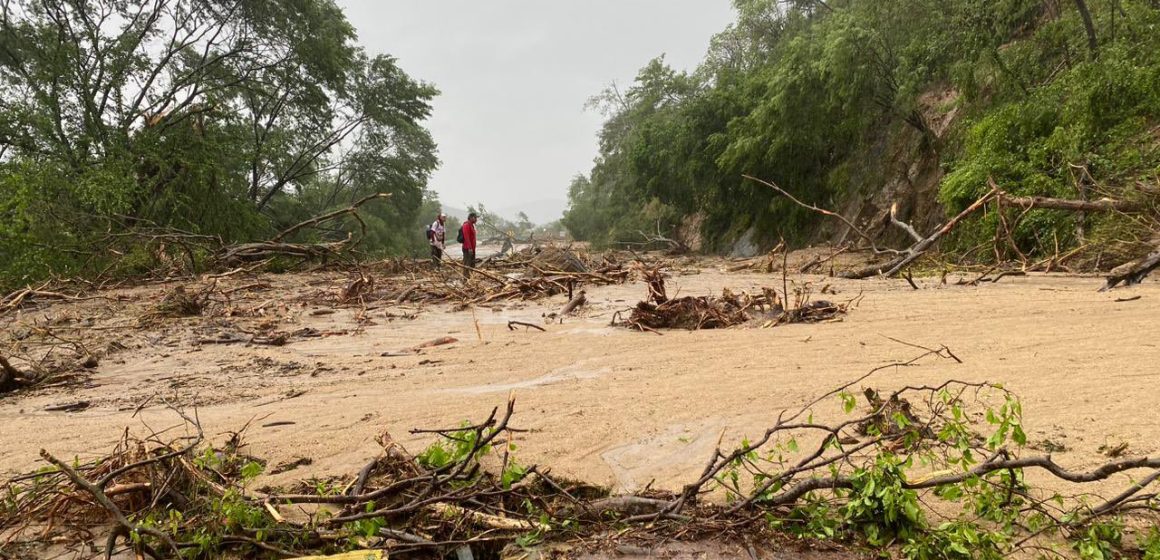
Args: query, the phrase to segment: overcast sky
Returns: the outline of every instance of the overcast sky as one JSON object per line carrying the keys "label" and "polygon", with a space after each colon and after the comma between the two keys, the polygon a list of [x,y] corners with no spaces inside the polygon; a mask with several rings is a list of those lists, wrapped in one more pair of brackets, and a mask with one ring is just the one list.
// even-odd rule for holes
{"label": "overcast sky", "polygon": [[370,52],[393,54],[411,76],[434,84],[441,90],[429,127],[437,141],[442,165],[431,181],[445,205],[460,207],[479,202],[495,210],[547,200],[565,201],[568,182],[575,174],[591,168],[601,116],[584,108],[586,100],[614,81],[622,85],[630,83],[641,66],[662,53],[673,67],[692,69],[702,59],[712,35],[723,30],[733,17],[729,0],[337,0],[359,32],[360,41]]}

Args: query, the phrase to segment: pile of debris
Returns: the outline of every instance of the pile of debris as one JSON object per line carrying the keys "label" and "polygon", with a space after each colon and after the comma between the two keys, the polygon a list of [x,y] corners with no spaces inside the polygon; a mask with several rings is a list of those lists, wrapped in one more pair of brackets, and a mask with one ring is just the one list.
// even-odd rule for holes
{"label": "pile of debris", "polygon": [[44,450],[40,455],[51,467],[0,486],[8,501],[0,511],[0,553],[6,557],[38,557],[48,542],[86,543],[93,551],[103,549],[107,558],[127,549],[139,558],[299,556],[305,554],[330,554],[357,549],[388,549],[392,556],[439,557],[469,546],[482,555],[498,558],[500,549],[524,535],[551,531],[542,511],[567,512],[574,518],[600,520],[606,511],[618,511],[618,503],[607,502],[607,492],[589,485],[557,480],[531,466],[520,466],[508,455],[514,430],[508,426],[515,404],[510,400],[505,412],[495,409],[483,423],[450,429],[412,431],[435,434],[441,439],[416,456],[407,452],[386,433],[377,438],[384,451],[351,476],[301,482],[286,492],[252,489],[253,480],[263,472],[297,468],[300,464],[272,466],[244,452],[243,428],[218,447],[209,443],[196,416],[169,405],[184,421],[191,435],[173,440],[154,433],[138,440],[127,431],[112,453],[87,463],[62,460]]}
{"label": "pile of debris", "polygon": [[344,289],[332,290],[329,297],[314,297],[314,301],[330,298],[340,304],[365,304],[375,302],[432,304],[451,303],[463,306],[509,301],[535,300],[561,294],[571,295],[584,286],[622,284],[632,276],[632,269],[618,261],[605,256],[595,259],[581,252],[563,247],[548,246],[524,249],[505,258],[487,261],[469,272],[457,262],[447,261],[437,269],[428,262],[408,264],[392,261],[384,271],[400,271],[377,282],[366,270],[356,273]]}
{"label": "pile of debris", "polygon": [[659,267],[643,268],[641,274],[648,286],[649,296],[632,309],[628,318],[617,324],[640,331],[657,332],[661,329],[676,329],[693,330],[726,328],[748,324],[766,328],[789,323],[813,323],[837,320],[847,313],[849,307],[854,301],[838,304],[823,300],[811,301],[808,288],[798,288],[794,294],[795,303],[787,307],[784,303],[789,297],[771,288],[763,288],[760,294],[734,293],[726,288],[720,297],[708,296],[688,296],[671,299],[667,296],[663,270]]}
{"label": "pile of debris", "polygon": [[[255,488],[261,472],[282,473],[311,463],[310,457],[272,466],[245,453],[242,428],[218,446],[208,441],[196,416],[165,402],[185,422],[185,436],[173,436],[174,427],[139,438],[125,434],[113,452],[91,461],[65,460],[42,450],[47,467],[0,485],[0,557],[39,558],[73,552],[78,556],[130,554],[138,558],[294,557],[345,552],[344,558],[546,558],[560,552],[685,539],[750,537],[753,542],[784,543],[796,525],[768,523],[770,518],[834,528],[830,542],[876,543],[885,530],[932,542],[946,534],[945,526],[925,521],[930,513],[980,534],[993,527],[976,515],[972,504],[983,503],[1012,522],[1006,538],[981,541],[986,557],[1003,557],[1085,543],[1092,524],[1114,519],[1131,527],[1153,527],[1160,507],[1150,485],[1160,478],[1160,457],[1124,457],[1075,472],[1049,455],[1026,453],[1019,398],[998,385],[956,381],[883,393],[866,388],[867,407],[859,409],[851,390],[879,370],[913,364],[927,357],[957,359],[945,346],[907,361],[881,366],[798,407],[784,410],[762,436],[733,447],[717,445],[702,472],[678,493],[651,490],[616,496],[589,484],[553,478],[546,469],[521,464],[512,454],[520,431],[511,426],[515,404],[510,398],[502,414],[497,406],[484,421],[454,428],[410,431],[439,438],[419,454],[408,453],[385,432],[376,439],[383,450],[358,471],[302,480],[287,489]],[[904,498],[905,525],[884,526],[878,490],[884,484]],[[846,415],[834,420],[815,419],[815,407],[834,396],[844,400]],[[1118,477],[1123,490],[1104,500],[1081,486]],[[1027,479],[1071,486],[1067,493],[1030,486],[1022,473]],[[945,507],[952,492],[965,507],[959,512]],[[968,453],[981,459],[963,467],[961,457]],[[914,461],[900,459],[900,450],[913,450]],[[904,544],[881,547],[891,554]]]}

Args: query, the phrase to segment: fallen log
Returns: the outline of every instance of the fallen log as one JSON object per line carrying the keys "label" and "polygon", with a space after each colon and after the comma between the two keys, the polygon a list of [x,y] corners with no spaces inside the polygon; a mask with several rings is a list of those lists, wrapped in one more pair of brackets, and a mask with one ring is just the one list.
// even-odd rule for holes
{"label": "fallen log", "polygon": [[814,212],[840,220],[870,244],[872,250],[877,254],[895,254],[894,258],[884,264],[869,266],[859,270],[841,274],[843,278],[860,279],[880,275],[889,277],[894,275],[920,257],[940,239],[952,230],[964,218],[983,207],[988,202],[1000,195],[1001,191],[991,178],[988,182],[991,190],[927,237],[923,239],[913,227],[897,219],[897,206],[892,206],[890,214],[891,222],[907,232],[910,237],[916,241],[911,247],[903,251],[878,248],[871,236],[857,227],[851,220],[835,212],[813,205],[804,203],[776,185],[770,182],[746,175],[742,176],[771,188],[797,205]]}
{"label": "fallen log", "polygon": [[1141,283],[1146,276],[1160,266],[1160,249],[1144,257],[1119,266],[1111,271],[1106,279],[1106,285],[1100,289],[1101,292],[1109,290],[1121,284],[1128,286]]}
{"label": "fallen log", "polygon": [[583,290],[566,304],[557,315],[561,317],[566,316],[587,303],[586,294]]}
{"label": "fallen log", "polygon": [[1000,195],[1001,190],[990,180],[991,190],[927,237],[916,243],[906,250],[904,254],[882,265],[875,265],[840,275],[845,278],[860,279],[878,275],[889,277],[894,276],[905,267],[919,258],[945,235],[954,229],[960,221],[982,208],[988,202]]}
{"label": "fallen log", "polygon": [[999,197],[1000,204],[1007,206],[1015,206],[1026,209],[1049,209],[1082,212],[1092,211],[1103,212],[1109,212],[1113,211],[1126,212],[1139,209],[1139,205],[1135,202],[1103,198],[1092,201],[1053,198],[1037,196],[1018,197],[1004,193]]}

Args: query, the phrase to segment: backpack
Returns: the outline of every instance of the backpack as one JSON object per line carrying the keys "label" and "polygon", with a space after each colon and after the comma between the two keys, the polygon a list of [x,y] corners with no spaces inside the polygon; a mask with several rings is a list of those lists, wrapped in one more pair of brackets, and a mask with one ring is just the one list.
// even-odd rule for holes
{"label": "backpack", "polygon": [[426,237],[429,242],[433,241],[434,239],[435,234],[433,229],[431,225],[429,224],[426,229]]}
{"label": "backpack", "polygon": [[457,240],[458,243],[462,244],[464,243],[464,239],[463,226],[461,225],[458,231]]}

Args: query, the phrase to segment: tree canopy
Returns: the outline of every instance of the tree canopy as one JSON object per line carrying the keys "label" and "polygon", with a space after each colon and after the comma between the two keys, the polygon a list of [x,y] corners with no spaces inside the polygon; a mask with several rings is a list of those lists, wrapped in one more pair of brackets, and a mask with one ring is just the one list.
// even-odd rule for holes
{"label": "tree canopy", "polygon": [[[1078,195],[1072,166],[1084,167],[1105,188],[1123,188],[1160,170],[1160,153],[1143,138],[1158,122],[1160,47],[1153,29],[1160,21],[1160,6],[1148,0],[1117,0],[1090,10],[1084,0],[734,0],[737,20],[712,39],[703,62],[689,73],[672,69],[661,56],[645,65],[629,87],[612,86],[591,100],[606,116],[594,168],[572,180],[565,223],[574,235],[599,245],[640,240],[637,231],[659,224],[668,231],[697,216],[706,249],[722,250],[752,227],[764,242],[811,240],[822,220],[742,177],[747,174],[773,180],[802,200],[833,208],[881,189],[892,166],[906,168],[925,158],[946,172],[939,197],[946,209],[957,211],[983,192],[989,175],[1017,194]],[[1052,235],[1071,231],[1070,217],[1037,210],[1020,225],[1019,242],[1030,251],[1046,248]],[[917,150],[899,150],[900,138],[909,138]]]}
{"label": "tree canopy", "polygon": [[0,3],[0,229],[0,249],[12,258],[2,266],[6,282],[83,266],[67,253],[107,232],[145,223],[231,239],[250,239],[374,192],[391,192],[393,197],[367,207],[368,250],[406,251],[422,243],[420,208],[434,214],[426,180],[438,163],[434,141],[423,125],[438,90],[407,75],[389,55],[370,55],[357,45],[355,30],[332,0],[5,0]]}

